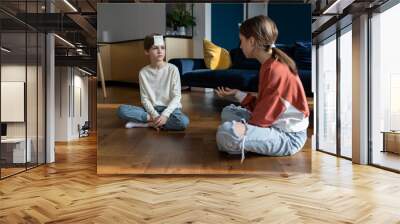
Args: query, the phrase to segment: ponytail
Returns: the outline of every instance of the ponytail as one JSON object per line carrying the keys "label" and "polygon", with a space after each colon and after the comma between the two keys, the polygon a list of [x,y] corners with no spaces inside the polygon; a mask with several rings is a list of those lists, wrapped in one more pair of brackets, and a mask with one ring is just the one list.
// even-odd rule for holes
{"label": "ponytail", "polygon": [[272,57],[279,61],[280,62],[286,64],[289,68],[290,70],[294,75],[298,75],[298,72],[296,64],[293,59],[290,58],[286,53],[279,49],[275,47],[274,48],[270,48],[272,51]]}
{"label": "ponytail", "polygon": [[272,57],[282,63],[286,64],[290,70],[293,74],[298,75],[297,67],[295,63],[286,53],[279,49],[275,47],[274,43],[276,42],[278,35],[278,30],[275,23],[268,17],[263,15],[260,15],[255,17],[248,19],[241,24],[240,29],[240,34],[247,38],[253,37],[259,45],[263,47],[266,52],[272,52]]}

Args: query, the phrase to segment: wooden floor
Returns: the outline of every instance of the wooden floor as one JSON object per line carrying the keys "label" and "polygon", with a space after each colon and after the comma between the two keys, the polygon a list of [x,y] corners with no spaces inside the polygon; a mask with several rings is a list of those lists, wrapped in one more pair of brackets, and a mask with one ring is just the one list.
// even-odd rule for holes
{"label": "wooden floor", "polygon": [[17,173],[22,172],[26,170],[25,167],[23,168],[0,168],[1,170],[1,178],[3,178]]}
{"label": "wooden floor", "polygon": [[368,166],[354,165],[349,161],[318,152],[312,151],[312,172],[307,174],[296,174],[285,176],[275,173],[264,175],[137,175],[97,176],[96,171],[96,137],[88,137],[79,141],[56,145],[56,163],[42,166],[0,181],[0,224],[19,223],[154,223],[297,223],[362,223],[381,224],[400,223],[400,175]]}
{"label": "wooden floor", "polygon": [[400,154],[398,154],[390,152],[383,152],[376,150],[373,155],[373,163],[381,166],[396,170],[400,170]]}
{"label": "wooden floor", "polygon": [[191,122],[188,129],[183,132],[158,132],[151,128],[125,129],[124,124],[116,115],[116,110],[121,103],[140,105],[139,91],[131,88],[116,87],[109,89],[110,98],[106,102],[98,102],[98,159],[97,168],[98,174],[255,174],[278,173],[282,175],[290,175],[294,173],[309,173],[311,169],[310,141],[309,140],[303,150],[293,156],[285,157],[273,157],[259,156],[247,152],[244,164],[240,164],[240,156],[232,156],[218,151],[215,139],[215,134],[220,123],[220,113],[223,107],[232,102],[218,99],[212,92],[208,93],[191,91],[183,92],[182,97],[182,103],[184,107],[184,111],[190,118]]}

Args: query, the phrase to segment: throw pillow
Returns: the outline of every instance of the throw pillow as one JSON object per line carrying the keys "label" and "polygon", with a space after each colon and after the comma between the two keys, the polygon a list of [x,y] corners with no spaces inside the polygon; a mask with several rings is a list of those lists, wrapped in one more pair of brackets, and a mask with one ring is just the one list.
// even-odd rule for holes
{"label": "throw pillow", "polygon": [[231,59],[229,53],[226,49],[220,47],[207,40],[203,40],[204,61],[207,68],[208,68],[212,70],[221,69],[226,69],[230,68],[231,64]]}

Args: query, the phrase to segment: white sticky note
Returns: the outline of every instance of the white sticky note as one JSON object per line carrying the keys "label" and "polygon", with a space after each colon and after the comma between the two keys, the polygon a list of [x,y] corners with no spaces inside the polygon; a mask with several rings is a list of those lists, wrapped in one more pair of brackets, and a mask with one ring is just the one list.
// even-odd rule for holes
{"label": "white sticky note", "polygon": [[160,46],[164,45],[164,43],[163,36],[156,36],[152,37],[154,38],[154,45],[156,46]]}

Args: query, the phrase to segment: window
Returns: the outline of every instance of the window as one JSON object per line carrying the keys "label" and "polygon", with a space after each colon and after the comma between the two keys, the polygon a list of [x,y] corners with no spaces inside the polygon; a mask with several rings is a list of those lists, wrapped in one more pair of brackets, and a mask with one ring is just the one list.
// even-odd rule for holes
{"label": "window", "polygon": [[352,34],[351,25],[341,31],[340,42],[340,123],[340,155],[348,158],[352,157],[352,96]]}
{"label": "window", "polygon": [[[46,54],[45,49],[45,35],[39,31],[8,15],[1,12],[0,17],[1,22],[0,25],[0,44],[1,48],[0,67],[1,96],[0,100],[1,124],[0,165],[0,178],[4,178],[37,166],[45,162],[45,67]],[[44,2],[36,1],[34,2],[19,2],[18,5],[22,13],[26,12],[31,13],[39,12],[40,7]]]}
{"label": "window", "polygon": [[372,123],[370,129],[372,143],[371,160],[373,164],[397,170],[400,170],[400,133],[395,132],[400,130],[400,101],[398,97],[400,94],[400,69],[398,57],[398,52],[400,52],[400,34],[396,28],[400,19],[400,4],[397,5],[381,13],[373,15],[371,19],[371,76],[370,119]]}
{"label": "window", "polygon": [[336,79],[337,75],[336,68],[336,37],[335,35],[319,45],[317,52],[318,56],[317,62],[318,64],[318,90],[317,95],[318,119],[317,123],[318,129],[317,149],[336,154],[337,143],[336,138],[337,129],[336,126],[336,98],[337,94],[336,87]]}

